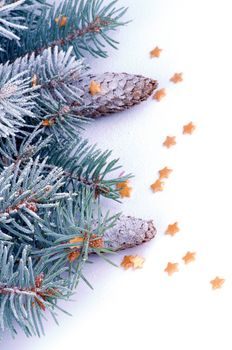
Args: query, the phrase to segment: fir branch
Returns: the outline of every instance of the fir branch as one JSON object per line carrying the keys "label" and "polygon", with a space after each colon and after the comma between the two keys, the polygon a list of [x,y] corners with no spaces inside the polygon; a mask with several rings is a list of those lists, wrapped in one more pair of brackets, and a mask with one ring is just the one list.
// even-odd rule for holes
{"label": "fir branch", "polygon": [[[7,69],[15,74],[20,74],[25,73],[32,88],[37,89],[37,94],[34,98],[35,107],[33,111],[37,118],[27,118],[27,124],[36,127],[39,123],[44,132],[44,135],[52,134],[58,140],[62,137],[70,138],[75,138],[83,124],[90,121],[82,115],[79,117],[76,111],[77,107],[71,105],[74,103],[81,105],[85,102],[80,97],[83,93],[82,88],[77,85],[76,81],[84,75],[87,67],[82,60],[76,60],[73,54],[73,50],[71,47],[65,52],[56,48],[44,50],[40,56],[28,55],[19,58],[10,65],[7,64],[2,67],[8,66]],[[29,132],[28,128],[23,128],[24,133]]]}
{"label": "fir branch", "polygon": [[58,192],[59,188],[63,185],[62,169],[58,168],[55,168],[46,175],[44,173],[44,169],[46,165],[46,158],[40,164],[38,156],[34,161],[31,158],[24,166],[18,159],[8,167],[4,169],[0,175],[0,237],[11,239],[11,237],[18,237],[19,239],[33,242],[35,227],[35,222],[43,222],[43,214],[46,209],[57,206],[60,200],[69,195],[67,194]]}
{"label": "fir branch", "polygon": [[36,15],[31,15],[26,23],[29,29],[26,33],[21,32],[20,39],[21,44],[19,48],[13,43],[6,42],[5,52],[0,53],[0,61],[13,60],[17,57],[30,53],[40,54],[49,47],[59,46],[66,51],[71,44],[74,48],[74,51],[77,57],[82,57],[85,52],[88,52],[95,56],[107,57],[107,53],[105,49],[105,43],[109,44],[114,47],[116,47],[117,42],[109,36],[108,32],[115,30],[118,27],[126,23],[119,20],[127,10],[123,8],[116,9],[114,6],[117,1],[112,1],[107,5],[104,6],[102,0],[69,0],[68,2],[64,2],[54,11],[54,7],[50,9],[44,8],[39,21],[37,21],[37,28],[30,30],[31,25],[35,22],[34,17]]}
{"label": "fir branch", "polygon": [[33,111],[35,104],[34,99],[36,95],[35,88],[31,87],[30,78],[26,77],[26,73],[27,72],[23,71],[17,74],[13,70],[11,65],[6,64],[4,65],[0,65],[0,137],[6,137],[10,135],[14,135],[19,132],[25,123],[25,117],[35,118]]}
{"label": "fir branch", "polygon": [[78,195],[64,200],[60,206],[48,211],[44,217],[45,225],[40,225],[36,231],[36,238],[37,244],[31,251],[33,258],[47,259],[47,265],[51,264],[51,267],[54,263],[60,266],[69,265],[69,273],[70,288],[72,289],[77,286],[83,265],[88,259],[88,255],[98,249],[99,251],[104,250],[103,241],[103,237],[106,231],[113,227],[119,217],[119,214],[111,216],[107,213],[103,216],[99,202],[95,200],[92,192],[86,187],[79,191]]}
{"label": "fir branch", "polygon": [[[17,8],[19,11],[22,7],[22,4],[26,1],[24,0],[17,0],[19,1],[9,3],[5,3],[5,0],[4,2],[0,4],[0,36],[1,36],[9,40],[16,40],[17,43],[20,39],[20,35],[15,34],[21,30],[23,30],[27,29],[27,27],[23,25],[20,24],[21,17],[19,17],[17,13],[15,14],[12,12]],[[4,50],[2,49],[0,45],[0,50]]]}
{"label": "fir branch", "polygon": [[12,64],[7,63],[0,66],[0,137],[6,137],[20,133],[25,135],[31,132],[32,128],[38,127],[39,123],[43,129],[45,136],[51,133],[59,140],[60,135],[74,138],[76,134],[82,126],[88,119],[82,116],[78,117],[75,112],[75,107],[69,108],[68,101],[83,103],[80,97],[82,91],[74,82],[82,76],[87,68],[81,60],[76,60],[72,53],[72,48],[68,48],[67,52],[60,51],[56,48],[45,50],[41,56],[25,56],[18,59]]}
{"label": "fir branch", "polygon": [[131,177],[131,174],[120,177],[110,177],[113,173],[121,168],[118,164],[118,159],[109,160],[112,152],[108,151],[103,152],[96,148],[96,146],[89,146],[87,140],[77,139],[75,141],[69,142],[65,140],[63,143],[56,144],[52,146],[53,152],[49,156],[48,163],[63,168],[65,180],[66,179],[63,191],[71,191],[77,193],[83,188],[89,188],[93,193],[95,198],[97,198],[101,195],[105,197],[119,201],[119,194],[116,185],[119,182],[125,181]]}
{"label": "fir branch", "polygon": [[47,147],[48,147],[52,140],[52,134],[48,137],[44,138],[41,134],[41,130],[37,126],[29,136],[25,137],[19,143],[19,139],[14,136],[9,137],[6,139],[0,139],[0,171],[2,171],[13,163],[16,163],[20,161],[23,166],[31,159],[35,159],[39,154],[41,159],[44,158],[42,155]]}
{"label": "fir branch", "polygon": [[[28,253],[26,247],[22,252],[19,262],[16,262],[13,256],[14,252],[14,245],[5,244],[0,241],[0,264],[1,268],[0,279],[0,339],[7,328],[13,337],[17,332],[15,326],[16,322],[27,336],[43,334],[43,313],[45,309],[50,311],[55,318],[55,311],[57,299],[67,299],[70,295],[70,291],[65,280],[60,276],[65,272],[65,268],[56,265],[57,270],[55,275],[53,270],[44,269],[43,262],[34,263],[30,257],[27,257]],[[45,273],[41,272],[45,270]]]}

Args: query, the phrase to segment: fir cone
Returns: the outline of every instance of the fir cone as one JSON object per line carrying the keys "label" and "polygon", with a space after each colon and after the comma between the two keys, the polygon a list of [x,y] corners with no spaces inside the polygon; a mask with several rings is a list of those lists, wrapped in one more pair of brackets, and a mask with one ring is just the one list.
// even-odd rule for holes
{"label": "fir cone", "polygon": [[[90,74],[83,77],[77,82],[78,86],[83,92],[82,97],[85,104],[84,106],[78,106],[78,103],[75,103],[75,107],[80,107],[76,110],[79,115],[94,118],[117,112],[122,111],[147,99],[158,86],[157,81],[143,76],[124,73],[112,73],[106,72],[106,73],[99,75]],[[91,95],[90,88],[92,81],[99,87],[100,90]]]}
{"label": "fir cone", "polygon": [[150,240],[155,237],[157,231],[152,220],[148,221],[128,216],[120,216],[116,224],[113,228],[108,230],[104,235],[104,246],[109,249],[116,251],[121,250],[139,245]]}

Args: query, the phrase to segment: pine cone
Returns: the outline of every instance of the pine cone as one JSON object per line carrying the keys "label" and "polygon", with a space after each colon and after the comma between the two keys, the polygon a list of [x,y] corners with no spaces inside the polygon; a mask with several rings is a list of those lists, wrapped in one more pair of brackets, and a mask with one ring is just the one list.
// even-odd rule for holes
{"label": "pine cone", "polygon": [[120,216],[116,224],[113,228],[106,231],[103,237],[104,239],[104,246],[109,249],[116,251],[121,250],[139,245],[150,240],[155,237],[156,233],[156,228],[155,228],[152,220],[148,221],[128,216]]}
{"label": "pine cone", "polygon": [[[138,75],[123,73],[112,73],[106,72],[106,73],[99,75],[90,74],[83,77],[77,82],[78,86],[83,92],[82,97],[85,104],[84,106],[78,106],[78,103],[75,103],[75,107],[79,107],[77,111],[78,115],[94,118],[117,112],[122,111],[147,99],[158,86],[157,81]],[[91,81],[94,81],[100,85],[101,91],[92,96],[89,90]]]}

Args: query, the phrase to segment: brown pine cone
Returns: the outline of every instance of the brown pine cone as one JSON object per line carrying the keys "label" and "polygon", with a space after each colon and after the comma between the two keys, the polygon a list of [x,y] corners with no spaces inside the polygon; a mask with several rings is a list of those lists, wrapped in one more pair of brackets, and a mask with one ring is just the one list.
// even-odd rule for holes
{"label": "brown pine cone", "polygon": [[[78,106],[78,103],[73,103],[77,109],[78,115],[94,118],[117,112],[122,111],[147,99],[151,95],[158,85],[157,81],[140,75],[136,75],[125,73],[113,73],[107,72],[99,75],[89,74],[77,81],[77,84],[83,92],[81,96],[85,104],[84,106]],[[90,92],[90,83],[93,81],[100,85],[100,91],[93,96]]]}

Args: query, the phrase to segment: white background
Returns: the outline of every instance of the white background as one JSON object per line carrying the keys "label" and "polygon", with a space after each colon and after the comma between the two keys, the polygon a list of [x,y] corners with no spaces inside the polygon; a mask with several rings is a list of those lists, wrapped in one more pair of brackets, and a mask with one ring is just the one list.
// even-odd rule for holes
{"label": "white background", "polygon": [[[60,313],[60,328],[50,320],[46,325],[46,337],[27,339],[21,335],[14,341],[7,338],[1,345],[3,350],[97,349],[145,349],[173,350],[213,349],[232,350],[232,257],[231,250],[232,218],[231,213],[232,183],[231,153],[232,147],[231,127],[232,109],[231,87],[232,75],[232,41],[231,0],[225,0],[119,0],[119,4],[129,6],[127,18],[134,21],[113,35],[120,41],[119,51],[111,50],[108,59],[89,60],[95,72],[111,71],[137,73],[158,79],[160,86],[167,88],[167,97],[159,103],[151,99],[129,111],[99,120],[88,127],[85,133],[92,143],[97,142],[102,149],[113,149],[113,157],[119,157],[125,171],[135,175],[131,182],[133,189],[131,198],[123,200],[123,205],[109,204],[112,210],[122,210],[126,214],[154,220],[158,231],[156,239],[145,245],[116,255],[112,258],[118,265],[125,254],[141,254],[146,260],[143,270],[127,271],[113,267],[102,260],[91,258],[94,264],[86,266],[85,275],[95,288],[93,292],[84,284],[79,285],[74,301],[63,305],[73,316],[69,317]],[[148,186],[157,179],[157,171],[165,166],[172,168],[173,172],[166,183],[164,192],[153,194]],[[178,220],[181,231],[174,237],[163,235],[167,225]],[[180,263],[180,272],[170,277],[163,271],[168,261]],[[218,275],[226,280],[223,289],[212,291],[209,281]],[[192,136],[182,136],[182,126],[192,120],[198,127]],[[161,144],[167,135],[177,135],[177,145],[167,151]],[[188,250],[197,252],[197,261],[186,266],[180,260]],[[175,86],[168,79],[176,72],[184,72],[184,82]],[[163,49],[160,59],[149,59],[149,52],[157,45]]]}

